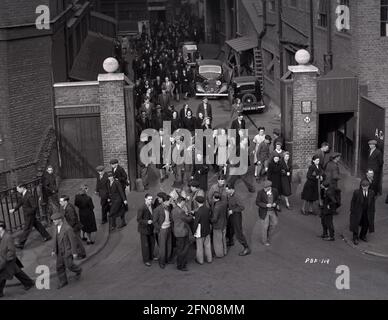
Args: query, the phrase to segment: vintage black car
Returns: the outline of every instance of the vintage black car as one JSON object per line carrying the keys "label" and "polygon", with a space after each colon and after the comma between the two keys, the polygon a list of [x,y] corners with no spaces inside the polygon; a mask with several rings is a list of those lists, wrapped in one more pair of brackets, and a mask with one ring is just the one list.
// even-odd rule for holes
{"label": "vintage black car", "polygon": [[230,88],[229,93],[229,99],[232,104],[236,97],[240,99],[243,105],[243,111],[264,111],[265,107],[262,96],[260,82],[256,77],[252,76],[243,76],[241,77],[236,77],[232,79]]}
{"label": "vintage black car", "polygon": [[222,66],[222,62],[218,60],[205,59],[197,62],[196,73],[196,96],[219,97],[228,97],[228,85],[225,81]]}

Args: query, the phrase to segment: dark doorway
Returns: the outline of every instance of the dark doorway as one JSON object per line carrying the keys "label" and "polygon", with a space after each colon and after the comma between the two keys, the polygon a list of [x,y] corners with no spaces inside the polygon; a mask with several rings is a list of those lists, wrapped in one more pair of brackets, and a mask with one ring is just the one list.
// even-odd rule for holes
{"label": "dark doorway", "polygon": [[355,137],[355,120],[354,113],[350,112],[345,113],[319,114],[318,146],[320,146],[322,142],[327,142],[330,144],[331,152],[338,152],[342,154],[342,161],[345,166],[353,172],[354,168],[355,144],[354,145]]}
{"label": "dark doorway", "polygon": [[91,116],[64,117],[58,119],[59,140],[61,153],[61,168],[63,178],[88,178],[95,177],[95,170],[96,166],[103,164],[101,127],[100,116],[93,115]]}

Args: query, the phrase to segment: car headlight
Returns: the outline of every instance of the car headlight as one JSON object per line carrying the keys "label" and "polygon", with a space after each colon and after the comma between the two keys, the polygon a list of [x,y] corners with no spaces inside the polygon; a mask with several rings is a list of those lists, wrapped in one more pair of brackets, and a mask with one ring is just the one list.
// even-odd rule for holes
{"label": "car headlight", "polygon": [[221,86],[221,81],[219,80],[217,80],[216,83],[217,86]]}
{"label": "car headlight", "polygon": [[223,84],[219,92],[222,93],[227,91],[228,89],[228,88],[227,84]]}
{"label": "car headlight", "polygon": [[196,90],[199,92],[205,92],[204,87],[203,89],[202,85],[198,84],[196,86]]}

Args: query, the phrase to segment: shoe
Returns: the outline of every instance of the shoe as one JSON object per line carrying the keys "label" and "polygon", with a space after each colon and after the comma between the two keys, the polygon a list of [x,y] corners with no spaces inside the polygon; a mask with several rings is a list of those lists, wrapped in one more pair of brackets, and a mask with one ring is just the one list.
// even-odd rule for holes
{"label": "shoe", "polygon": [[323,239],[328,237],[328,235],[327,234],[323,234],[319,236],[317,236]]}
{"label": "shoe", "polygon": [[195,258],[195,263],[200,264],[198,265],[203,265],[203,263],[201,263],[196,259]]}
{"label": "shoe", "polygon": [[154,257],[153,259],[154,261],[158,261],[160,259],[158,257]]}
{"label": "shoe", "polygon": [[24,290],[27,291],[34,287],[36,285],[33,283],[29,284],[31,285],[25,286],[24,285]]}
{"label": "shoe", "polygon": [[50,236],[45,238],[44,237],[43,241],[46,242],[51,240],[53,238]]}
{"label": "shoe", "polygon": [[82,271],[81,267],[80,269],[76,274],[75,276],[77,280],[80,278]]}
{"label": "shoe", "polygon": [[270,246],[270,244],[271,243],[267,242],[263,245],[268,246]]}
{"label": "shoe", "polygon": [[286,207],[288,210],[292,210],[292,207],[290,205],[286,205]]}
{"label": "shoe", "polygon": [[304,215],[308,215],[308,214],[305,210],[301,209],[301,214]]}
{"label": "shoe", "polygon": [[368,242],[366,238],[367,237],[360,237],[360,241],[361,240],[364,242]]}
{"label": "shoe", "polygon": [[245,247],[243,251],[239,253],[239,256],[245,256],[250,254],[251,252],[251,250],[247,247],[246,249]]}
{"label": "shoe", "polygon": [[57,287],[57,289],[60,289],[66,286],[67,284],[68,286],[68,282],[63,282],[65,283],[60,283]]}
{"label": "shoe", "polygon": [[353,239],[353,241],[354,245],[358,245],[359,244],[359,240],[357,239]]}
{"label": "shoe", "polygon": [[277,211],[280,212],[281,212],[281,210],[280,206],[279,206]]}
{"label": "shoe", "polygon": [[333,237],[326,237],[324,238],[323,239],[323,240],[328,241],[335,241],[335,238]]}
{"label": "shoe", "polygon": [[164,269],[166,265],[162,263],[159,263],[159,267],[162,269]]}
{"label": "shoe", "polygon": [[116,227],[110,227],[109,230],[111,232],[115,231],[116,229]]}
{"label": "shoe", "polygon": [[149,262],[147,262],[146,261],[145,266],[150,267],[151,267],[151,263]]}
{"label": "shoe", "polygon": [[87,241],[87,239],[88,238],[84,237],[80,240],[85,241]]}
{"label": "shoe", "polygon": [[76,260],[77,258],[77,260],[81,260],[85,258],[86,258],[86,253],[85,255],[77,256]]}
{"label": "shoe", "polygon": [[184,267],[178,268],[178,270],[186,272],[187,271],[188,271],[187,267],[185,265]]}
{"label": "shoe", "polygon": [[93,244],[92,243],[91,241],[87,240],[86,244],[89,245]]}

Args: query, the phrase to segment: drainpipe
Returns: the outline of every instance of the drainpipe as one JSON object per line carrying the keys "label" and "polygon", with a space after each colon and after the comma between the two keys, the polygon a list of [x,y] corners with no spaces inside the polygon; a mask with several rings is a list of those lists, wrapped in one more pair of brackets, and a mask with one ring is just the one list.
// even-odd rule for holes
{"label": "drainpipe", "polygon": [[310,0],[310,6],[309,4],[310,10],[310,53],[311,57],[310,62],[313,63],[314,61],[314,23],[314,11],[313,0]]}

